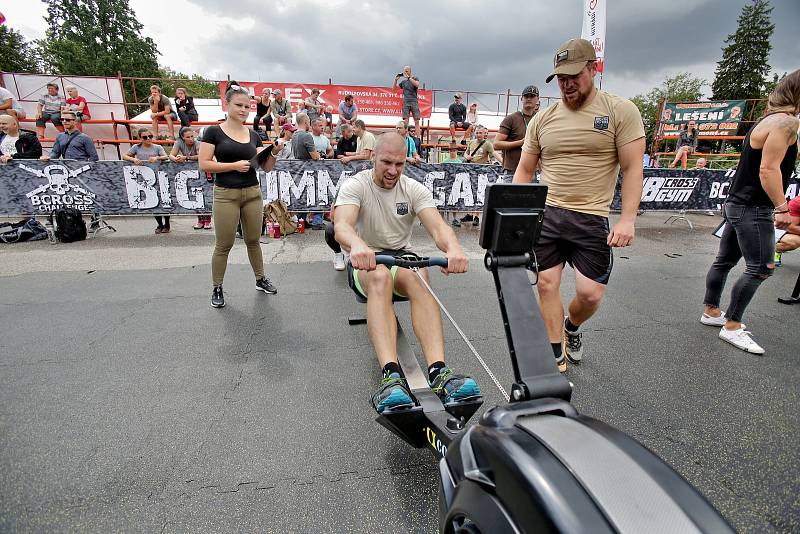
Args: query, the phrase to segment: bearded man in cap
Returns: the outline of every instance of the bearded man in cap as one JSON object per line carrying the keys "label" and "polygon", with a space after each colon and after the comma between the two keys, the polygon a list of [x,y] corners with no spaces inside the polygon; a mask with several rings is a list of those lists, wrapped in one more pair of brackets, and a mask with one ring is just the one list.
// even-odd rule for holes
{"label": "bearded man in cap", "polygon": [[[514,183],[530,183],[537,165],[541,167],[541,181],[548,186],[547,205],[540,237],[535,247],[539,268],[538,292],[541,311],[560,371],[566,371],[567,361],[577,365],[583,357],[584,349],[579,327],[595,313],[601,303],[613,265],[612,247],[627,247],[633,242],[635,221],[643,186],[643,161],[645,137],[641,116],[636,106],[628,100],[594,88],[594,78],[597,72],[595,49],[585,39],[571,39],[560,47],[554,56],[554,70],[545,81],[557,78],[562,99],[535,116],[528,126],[520,160],[513,178]],[[561,276],[566,262],[575,270],[576,292],[565,317],[560,290]],[[620,169],[623,175],[621,216],[613,227],[609,228],[608,215]]]}

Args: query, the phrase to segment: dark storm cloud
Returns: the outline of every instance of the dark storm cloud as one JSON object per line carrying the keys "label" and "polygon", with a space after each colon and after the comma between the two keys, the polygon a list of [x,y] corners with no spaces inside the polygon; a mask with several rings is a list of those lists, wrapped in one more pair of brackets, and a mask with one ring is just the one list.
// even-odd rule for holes
{"label": "dark storm cloud", "polygon": [[[225,0],[225,17],[252,17],[256,23],[248,29],[229,31],[216,39],[203,41],[197,45],[198,70],[224,75],[228,73],[237,79],[326,83],[329,78],[340,84],[390,85],[394,75],[409,63],[427,87],[480,91],[518,91],[529,83],[537,83],[544,94],[557,95],[557,87],[543,83],[552,65],[553,51],[565,40],[581,33],[581,0],[470,2],[433,1],[317,3],[302,1],[277,3],[267,7],[259,0]],[[643,83],[657,84],[664,74],[688,70],[711,81],[714,63],[720,59],[724,37],[736,30],[736,20],[746,0],[675,0],[668,2],[648,2],[633,0],[609,0],[607,36],[607,69],[604,82],[626,97],[642,90]],[[799,67],[800,45],[796,32],[800,25],[800,3],[796,0],[774,0],[773,21],[776,25],[771,65],[781,72]],[[220,3],[216,0],[192,0],[209,13],[220,13]]]}

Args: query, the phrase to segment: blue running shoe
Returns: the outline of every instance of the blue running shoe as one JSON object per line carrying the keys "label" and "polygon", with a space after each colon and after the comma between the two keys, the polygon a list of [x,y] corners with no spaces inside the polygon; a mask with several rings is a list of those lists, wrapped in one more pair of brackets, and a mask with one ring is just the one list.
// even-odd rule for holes
{"label": "blue running shoe", "polygon": [[480,390],[475,380],[468,376],[454,374],[452,370],[448,367],[443,367],[439,373],[431,384],[432,391],[438,395],[444,404],[456,401],[472,400],[481,396]]}
{"label": "blue running shoe", "polygon": [[386,409],[412,408],[415,404],[407,388],[406,382],[405,378],[400,377],[399,373],[392,373],[382,379],[381,388],[372,396],[372,404],[378,413],[382,413]]}

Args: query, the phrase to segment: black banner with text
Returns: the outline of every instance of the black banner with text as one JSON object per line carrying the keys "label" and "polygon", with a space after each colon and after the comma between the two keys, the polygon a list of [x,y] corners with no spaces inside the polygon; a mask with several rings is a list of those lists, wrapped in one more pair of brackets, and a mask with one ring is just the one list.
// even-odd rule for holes
{"label": "black banner with text", "polygon": [[[214,189],[195,163],[167,163],[137,166],[123,161],[101,161],[97,162],[17,160],[0,166],[0,215],[14,216],[33,213],[47,213],[59,207],[73,207],[86,212],[98,212],[109,215],[210,213]],[[281,197],[293,211],[324,211],[330,209],[340,183],[352,174],[372,166],[368,161],[345,165],[337,161],[311,161],[285,160],[277,163],[275,169],[269,173],[258,172],[265,202]],[[733,171],[644,169],[643,209],[666,210],[680,209],[699,210],[716,209],[724,201]],[[486,189],[490,184],[510,181],[499,166],[468,164],[421,164],[405,166],[404,174],[420,182],[430,190],[438,207],[444,210],[476,211],[482,208]],[[796,196],[800,185],[795,173],[786,192],[789,198]],[[621,189],[618,183],[611,209],[619,209]]]}

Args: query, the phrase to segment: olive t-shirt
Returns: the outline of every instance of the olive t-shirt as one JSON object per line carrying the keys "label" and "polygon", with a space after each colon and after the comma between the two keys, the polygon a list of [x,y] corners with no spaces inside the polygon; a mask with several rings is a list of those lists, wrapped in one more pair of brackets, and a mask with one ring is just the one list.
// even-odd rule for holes
{"label": "olive t-shirt", "polygon": [[[498,132],[507,135],[506,141],[519,141],[525,138],[526,129],[533,116],[525,116],[520,110],[505,117],[498,128]],[[521,147],[509,150],[503,150],[503,168],[511,172],[515,171],[519,163],[521,156]]]}
{"label": "olive t-shirt", "polygon": [[407,249],[410,243],[414,221],[421,210],[436,207],[431,193],[424,185],[402,174],[395,186],[391,189],[384,189],[374,183],[372,169],[365,169],[344,182],[338,193],[335,206],[348,205],[360,206],[356,231],[373,251]]}
{"label": "olive t-shirt", "polygon": [[[203,135],[202,142],[214,145],[214,155],[219,163],[230,163],[245,160],[250,160],[257,154],[257,148],[264,145],[256,132],[249,130],[250,136],[250,141],[246,143],[241,143],[231,138],[217,124],[206,128]],[[215,185],[227,188],[243,188],[258,185],[256,170],[251,166],[247,172],[229,171],[215,173]]]}
{"label": "olive t-shirt", "polygon": [[529,124],[522,150],[530,154],[540,154],[541,181],[548,186],[547,205],[607,217],[612,200],[619,172],[618,148],[645,136],[641,115],[638,109],[630,100],[598,90],[596,96],[590,104],[576,111],[571,111],[561,101],[539,112]]}
{"label": "olive t-shirt", "polygon": [[490,156],[494,156],[494,148],[492,142],[487,139],[481,142],[476,139],[470,141],[466,152],[473,158],[469,161],[472,163],[490,163]]}

